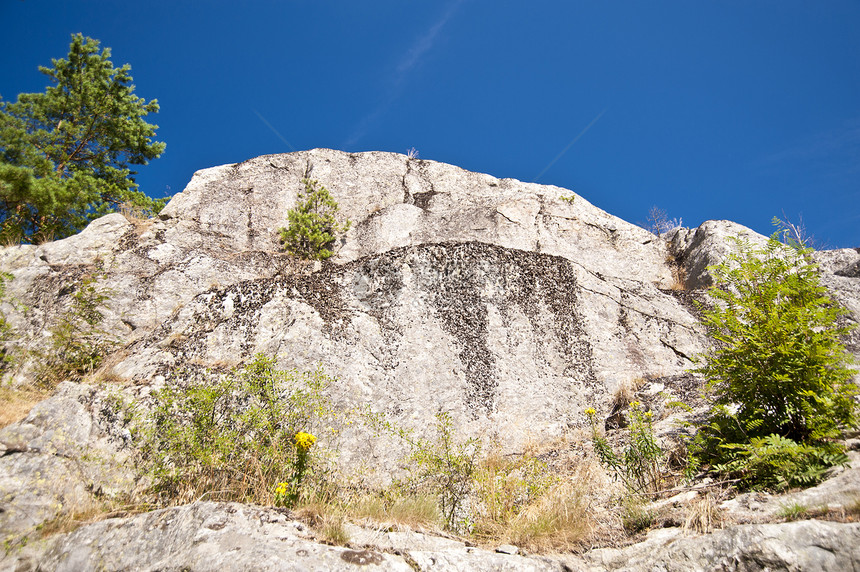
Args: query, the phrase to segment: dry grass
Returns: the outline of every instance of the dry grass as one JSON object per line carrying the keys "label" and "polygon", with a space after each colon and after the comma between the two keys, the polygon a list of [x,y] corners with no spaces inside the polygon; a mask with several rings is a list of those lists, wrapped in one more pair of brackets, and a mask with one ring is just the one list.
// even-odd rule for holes
{"label": "dry grass", "polygon": [[684,268],[682,264],[676,260],[674,256],[670,254],[666,258],[665,262],[669,267],[671,271],[673,281],[669,288],[673,291],[683,291],[687,289],[685,283],[686,277]]}
{"label": "dry grass", "polygon": [[339,546],[345,546],[349,544],[350,538],[344,526],[346,521],[344,515],[340,514],[329,514],[324,516],[322,527],[318,530],[322,536],[323,541],[329,544]]}
{"label": "dry grass", "polygon": [[590,514],[587,486],[572,479],[555,486],[523,510],[509,525],[502,538],[515,545],[531,552],[542,552],[554,550],[568,550],[585,542],[591,534],[593,523]]}
{"label": "dry grass", "polygon": [[11,424],[24,419],[35,405],[50,396],[52,391],[34,386],[27,386],[16,388],[3,385],[0,389],[0,428],[5,427]]}
{"label": "dry grass", "polygon": [[344,525],[347,519],[342,507],[319,501],[310,501],[294,511],[295,516],[314,530],[322,542],[333,545],[343,546],[348,544],[350,539]]}
{"label": "dry grass", "polygon": [[71,510],[43,523],[39,531],[43,538],[54,535],[72,532],[82,526],[103,520],[114,514],[111,510],[99,503],[89,501],[80,503]]}
{"label": "dry grass", "polygon": [[163,348],[180,348],[181,346],[188,338],[186,334],[178,332],[174,332],[158,343],[159,346]]}
{"label": "dry grass", "polygon": [[687,513],[683,528],[686,531],[693,531],[705,534],[712,532],[716,528],[722,528],[722,517],[716,501],[710,493],[688,504]]}
{"label": "dry grass", "polygon": [[639,389],[647,382],[642,376],[637,378],[629,379],[621,383],[614,391],[611,403],[611,411],[616,412],[621,410],[628,406],[633,401]]}
{"label": "dry grass", "polygon": [[813,519],[817,519],[840,522],[856,522],[860,521],[860,497],[856,496],[841,506],[831,507],[827,505],[811,506],[798,502],[792,502],[782,505],[780,509],[776,512],[775,516],[785,521],[789,521]]}
{"label": "dry grass", "polygon": [[656,515],[648,507],[642,498],[635,495],[630,495],[622,499],[620,506],[621,515],[620,513],[622,527],[627,534],[632,536],[649,529],[654,523],[656,519]]}
{"label": "dry grass", "polygon": [[[476,476],[475,489],[475,502],[472,507],[475,538],[485,544],[511,543],[532,552],[575,549],[583,545],[591,536],[596,523],[592,517],[591,504],[596,488],[596,467],[591,461],[559,459],[565,455],[564,450],[547,450],[532,446],[524,455],[516,456],[489,455],[482,463]],[[566,468],[561,471],[552,469],[542,461],[543,457],[556,458]]]}
{"label": "dry grass", "polygon": [[108,355],[97,369],[83,379],[83,382],[95,385],[103,386],[110,385],[118,385],[123,386],[128,384],[129,380],[115,372],[114,367],[127,358],[128,354],[126,350],[121,349]]}
{"label": "dry grass", "polygon": [[684,269],[680,264],[676,264],[671,267],[673,281],[670,287],[671,291],[683,291],[687,289],[686,284],[686,278]]}
{"label": "dry grass", "polygon": [[347,502],[345,510],[352,518],[365,519],[378,523],[400,525],[415,529],[437,529],[441,523],[441,517],[436,499],[428,495],[395,496],[367,493],[359,496],[354,500]]}
{"label": "dry grass", "polygon": [[130,222],[137,224],[142,223],[150,217],[139,207],[129,202],[123,202],[118,206],[117,211],[122,215]]}
{"label": "dry grass", "polygon": [[846,504],[843,508],[847,515],[852,516],[856,518],[860,518],[860,496],[855,496],[851,501]]}
{"label": "dry grass", "polygon": [[438,526],[441,521],[441,516],[438,505],[435,499],[427,495],[420,495],[396,500],[391,506],[388,512],[389,518],[396,523],[405,525],[416,528],[421,527],[433,527]]}

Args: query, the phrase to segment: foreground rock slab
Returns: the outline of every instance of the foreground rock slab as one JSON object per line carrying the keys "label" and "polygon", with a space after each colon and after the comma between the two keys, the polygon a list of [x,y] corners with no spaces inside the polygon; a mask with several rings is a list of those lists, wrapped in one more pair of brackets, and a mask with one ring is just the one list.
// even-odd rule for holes
{"label": "foreground rock slab", "polygon": [[845,523],[814,521],[801,521],[781,524],[765,524],[736,526],[702,536],[684,537],[680,529],[663,529],[652,532],[647,541],[620,550],[612,549],[595,550],[585,555],[591,570],[597,570],[681,572],[686,571],[802,571],[807,572],[860,570],[860,523]]}
{"label": "foreground rock slab", "polygon": [[735,526],[706,535],[692,535],[678,528],[653,530],[645,541],[620,549],[597,549],[581,555],[520,556],[476,548],[454,539],[407,531],[392,531],[345,525],[351,543],[348,547],[327,545],[319,541],[306,525],[291,518],[289,511],[231,503],[201,502],[124,518],[110,519],[35,543],[0,559],[0,571],[188,571],[375,570],[554,572],[568,571],[577,572],[608,570],[627,571],[827,571],[860,569],[860,523],[805,521],[777,524],[756,524]]}
{"label": "foreground rock slab", "polygon": [[188,571],[201,572],[312,570],[382,570],[391,571],[434,570],[561,571],[560,563],[497,553],[471,548],[460,542],[430,537],[417,533],[380,535],[382,548],[329,546],[313,540],[313,535],[305,525],[289,518],[288,512],[233,503],[200,502],[189,505],[118,519],[110,519],[83,527],[73,532],[48,539],[0,560],[0,570],[18,571],[54,570],[58,572],[111,571]]}

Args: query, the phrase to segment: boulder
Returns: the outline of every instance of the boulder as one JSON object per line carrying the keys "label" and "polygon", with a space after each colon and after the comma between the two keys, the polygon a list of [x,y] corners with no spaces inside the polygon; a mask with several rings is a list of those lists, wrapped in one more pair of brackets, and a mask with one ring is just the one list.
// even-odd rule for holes
{"label": "boulder", "polygon": [[0,430],[0,536],[17,541],[34,532],[40,524],[67,513],[86,510],[94,504],[96,496],[121,496],[132,491],[138,478],[132,463],[131,434],[124,425],[127,420],[111,393],[98,391],[95,387],[63,382],[53,397],[36,405],[25,419]]}

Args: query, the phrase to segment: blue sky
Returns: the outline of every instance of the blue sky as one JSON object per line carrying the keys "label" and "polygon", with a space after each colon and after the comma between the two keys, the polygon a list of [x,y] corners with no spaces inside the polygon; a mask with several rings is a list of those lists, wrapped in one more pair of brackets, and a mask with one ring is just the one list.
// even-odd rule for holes
{"label": "blue sky", "polygon": [[139,170],[140,188],[154,197],[181,191],[195,170],[266,154],[321,147],[350,151],[418,149],[421,158],[456,164],[465,169],[570,188],[612,214],[634,223],[645,222],[653,204],[692,227],[708,219],[730,219],[769,235],[772,216],[802,217],[811,234],[830,247],[860,247],[860,1],[741,0],[555,1],[454,0],[433,2],[381,1],[151,1],[147,2],[0,0],[4,32],[0,39],[0,95],[9,100],[21,92],[43,91],[47,83],[36,67],[67,54],[71,33],[81,32],[112,48],[114,64],[131,63],[138,96],[160,100],[158,139],[168,144],[164,156]]}

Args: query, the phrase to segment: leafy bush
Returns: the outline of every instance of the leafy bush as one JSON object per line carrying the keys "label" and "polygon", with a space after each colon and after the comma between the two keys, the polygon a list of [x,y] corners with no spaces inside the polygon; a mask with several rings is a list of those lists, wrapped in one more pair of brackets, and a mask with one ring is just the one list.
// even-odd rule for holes
{"label": "leafy bush", "polygon": [[50,386],[66,379],[77,380],[90,373],[100,366],[105,356],[117,343],[115,339],[99,327],[104,318],[101,309],[109,298],[108,294],[99,287],[97,282],[103,275],[99,270],[83,276],[71,298],[71,303],[68,309],[59,316],[56,322],[50,329],[50,350],[37,356],[41,361],[39,372],[41,385]]}
{"label": "leafy bush", "polygon": [[[6,343],[13,337],[12,327],[8,322],[6,316],[0,306],[0,372],[13,361],[12,355]],[[6,283],[14,277],[10,274],[3,271],[0,275],[0,305],[6,300]]]}
{"label": "leafy bush", "polygon": [[348,220],[343,224],[339,224],[335,217],[339,207],[326,188],[314,180],[303,179],[304,188],[298,198],[297,206],[288,212],[289,227],[279,229],[281,242],[286,250],[296,256],[311,260],[325,260],[333,255],[333,247],[338,234],[347,232],[351,224]]}
{"label": "leafy bush", "polygon": [[812,484],[821,477],[825,468],[842,461],[843,445],[834,442],[845,428],[856,426],[855,399],[857,388],[852,382],[851,358],[840,341],[850,328],[837,325],[837,319],[845,312],[828,297],[819,282],[816,264],[811,263],[810,250],[797,243],[785,246],[773,235],[763,249],[754,249],[748,242],[737,239],[738,253],[711,269],[716,284],[708,290],[714,306],[703,309],[705,325],[714,344],[704,358],[706,363],[696,370],[708,378],[709,397],[712,403],[708,423],[700,429],[695,446],[701,461],[741,479],[746,485],[778,488],[798,484]]}
{"label": "leafy bush", "polygon": [[450,416],[447,412],[441,412],[436,415],[437,438],[433,440],[425,439],[410,440],[412,448],[410,459],[416,467],[408,487],[418,490],[428,488],[438,495],[441,513],[449,529],[455,530],[461,528],[459,518],[464,516],[465,503],[472,490],[473,478],[480,452],[480,443],[474,438],[463,440],[457,439]]}
{"label": "leafy bush", "polygon": [[779,490],[794,486],[804,487],[813,485],[822,480],[828,468],[836,465],[847,464],[848,460],[841,445],[837,443],[827,442],[812,444],[801,444],[773,433],[764,437],[752,437],[749,444],[723,443],[726,461],[712,465],[713,470],[739,480],[742,487],[774,489]]}
{"label": "leafy bush", "polygon": [[473,487],[474,477],[481,448],[477,439],[473,438],[463,440],[457,439],[450,416],[447,412],[438,412],[435,417],[435,428],[438,436],[434,439],[416,438],[411,431],[395,425],[382,416],[366,412],[365,419],[371,426],[399,437],[410,446],[407,461],[410,465],[411,475],[399,485],[411,496],[420,496],[424,493],[430,493],[438,499],[440,511],[447,528],[454,530],[469,528],[468,516],[466,512],[466,504]]}
{"label": "leafy bush", "polygon": [[653,433],[651,411],[643,411],[641,405],[637,400],[629,405],[630,422],[628,427],[627,446],[619,456],[612,448],[605,437],[599,433],[596,422],[596,412],[592,407],[586,410],[592,430],[592,443],[599,459],[604,466],[612,470],[617,478],[620,478],[630,492],[637,493],[655,493],[660,490],[664,455]]}
{"label": "leafy bush", "polygon": [[169,386],[156,393],[154,407],[148,419],[143,448],[153,480],[152,492],[164,503],[193,499],[203,495],[217,499],[265,503],[293,504],[301,494],[301,486],[311,477],[318,477],[314,460],[309,452],[315,440],[311,431],[322,430],[322,421],[333,412],[323,390],[333,381],[320,370],[312,372],[284,371],[276,369],[274,360],[259,353],[247,367],[213,379],[209,376],[186,387]]}

